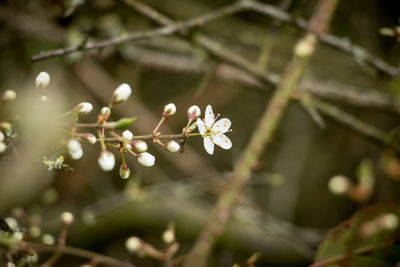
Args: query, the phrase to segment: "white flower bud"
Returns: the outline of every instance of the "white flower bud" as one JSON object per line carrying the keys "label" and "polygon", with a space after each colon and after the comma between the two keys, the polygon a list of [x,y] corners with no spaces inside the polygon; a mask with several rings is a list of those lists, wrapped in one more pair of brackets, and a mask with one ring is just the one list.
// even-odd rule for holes
{"label": "white flower bud", "polygon": [[90,143],[91,144],[95,144],[97,140],[96,136],[90,133],[83,133],[81,136],[82,139]]}
{"label": "white flower bud", "polygon": [[0,142],[0,153],[3,153],[6,149],[7,147],[4,142]]}
{"label": "white flower bud", "polygon": [[111,110],[107,107],[103,107],[100,112],[100,114],[102,114],[105,120],[109,120],[107,119],[109,118],[111,114]]}
{"label": "white flower bud", "polygon": [[106,171],[110,171],[114,168],[115,162],[115,158],[114,154],[107,150],[103,150],[105,151],[102,151],[98,159],[98,162],[102,170]]}
{"label": "white flower bud", "polygon": [[60,218],[63,224],[69,225],[73,223],[74,219],[74,215],[70,212],[63,212],[60,216]]}
{"label": "white flower bud", "polygon": [[113,101],[115,104],[118,103],[126,101],[130,96],[132,92],[131,87],[126,83],[122,83],[122,84],[117,87],[119,88],[116,88],[113,94]]}
{"label": "white flower bud", "polygon": [[13,217],[8,217],[4,218],[5,221],[8,225],[13,231],[18,231],[19,229],[19,225],[17,220]]}
{"label": "white flower bud", "polygon": [[121,178],[125,179],[129,178],[129,177],[131,173],[131,172],[127,164],[121,164],[119,173],[120,173]]}
{"label": "white flower bud", "polygon": [[3,142],[5,139],[5,134],[4,136],[3,132],[0,131],[0,142]]}
{"label": "white flower bud", "polygon": [[163,232],[162,236],[162,240],[167,244],[170,244],[174,242],[175,240],[175,233],[173,229],[167,229],[167,230]]}
{"label": "white flower bud", "polygon": [[29,230],[29,235],[33,238],[37,238],[39,237],[41,233],[41,229],[38,226],[34,225],[30,227]]}
{"label": "white flower bud", "polygon": [[176,108],[175,104],[171,103],[164,106],[164,117],[168,117],[174,115],[176,112]]}
{"label": "white flower bud", "polygon": [[14,101],[16,98],[16,92],[12,90],[6,90],[3,94],[2,100],[3,99],[5,101]]}
{"label": "white flower bud", "polygon": [[14,239],[16,239],[18,241],[22,241],[24,237],[24,234],[22,232],[18,231],[16,232],[14,232],[13,235]]}
{"label": "white flower bud", "polygon": [[176,152],[180,150],[180,146],[177,142],[173,141],[170,141],[168,142],[166,147],[168,151],[172,152]]}
{"label": "white flower bud", "polygon": [[125,245],[126,249],[131,253],[135,253],[139,251],[140,250],[142,245],[142,241],[137,237],[131,237],[126,240]]}
{"label": "white flower bud", "polygon": [[83,155],[83,151],[80,142],[76,139],[70,139],[68,143],[68,151],[71,157],[76,160],[81,158]]}
{"label": "white flower bud", "polygon": [[351,184],[347,177],[340,175],[336,175],[329,180],[328,187],[331,192],[338,195],[347,193],[350,189],[351,188]]}
{"label": "white flower bud", "polygon": [[138,162],[142,165],[148,167],[150,167],[154,165],[155,161],[155,157],[149,153],[147,152],[145,152],[138,155]]}
{"label": "white flower bud", "polygon": [[192,105],[187,111],[187,112],[189,119],[191,119],[196,120],[201,114],[201,109],[196,105]]}
{"label": "white flower bud", "polygon": [[50,75],[46,72],[40,72],[37,76],[35,82],[37,87],[40,88],[46,88],[48,85],[50,81]]}
{"label": "white flower bud", "polygon": [[127,130],[125,130],[122,134],[122,138],[123,138],[125,143],[130,143],[132,141],[133,137],[133,135],[131,131]]}
{"label": "white flower bud", "polygon": [[145,152],[148,150],[148,146],[147,143],[141,140],[133,140],[131,143],[133,146],[136,152],[140,153]]}
{"label": "white flower bud", "polygon": [[299,41],[296,45],[294,49],[296,56],[301,57],[307,57],[311,55],[314,51],[316,42],[317,41],[315,36],[311,34],[308,34],[308,35]]}
{"label": "white flower bud", "polygon": [[43,244],[48,245],[53,245],[55,244],[55,240],[53,236],[49,234],[45,234],[42,236],[42,240]]}
{"label": "white flower bud", "polygon": [[92,104],[87,102],[83,102],[79,104],[74,108],[80,112],[78,113],[85,115],[91,112],[93,108]]}

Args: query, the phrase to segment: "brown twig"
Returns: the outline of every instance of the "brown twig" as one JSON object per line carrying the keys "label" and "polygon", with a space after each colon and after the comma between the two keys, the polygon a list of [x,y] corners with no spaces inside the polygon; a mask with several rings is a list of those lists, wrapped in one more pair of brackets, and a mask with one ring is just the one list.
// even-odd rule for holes
{"label": "brown twig", "polygon": [[[292,94],[298,85],[312,55],[315,47],[316,38],[314,34],[309,33],[298,42],[295,48],[295,54],[292,60],[280,81],[278,87],[266,108],[263,115],[248,144],[235,166],[231,181],[226,190],[221,194],[215,207],[209,217],[208,222],[203,229],[190,253],[184,262],[184,267],[205,266],[209,255],[215,241],[223,232],[237,198],[250,176],[252,168],[260,156],[265,146],[271,142],[273,134],[281,119],[291,98]],[[338,0],[321,0],[320,4],[314,13],[310,23],[323,23],[317,27],[324,30],[333,14],[337,4]],[[323,7],[329,6],[328,10]]]}

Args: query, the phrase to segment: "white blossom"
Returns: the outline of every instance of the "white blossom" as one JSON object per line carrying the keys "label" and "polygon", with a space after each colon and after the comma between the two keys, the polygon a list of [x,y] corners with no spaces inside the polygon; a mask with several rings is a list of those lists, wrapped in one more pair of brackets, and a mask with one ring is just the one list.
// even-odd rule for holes
{"label": "white blossom", "polygon": [[114,103],[118,103],[126,101],[130,96],[132,92],[131,87],[126,83],[121,83],[123,84],[119,85],[117,89],[116,88],[113,94],[113,101]]}
{"label": "white blossom", "polygon": [[36,86],[39,88],[46,88],[48,85],[50,81],[50,75],[46,72],[40,72],[37,76],[35,80]]}
{"label": "white blossom", "polygon": [[232,143],[230,139],[224,134],[229,131],[231,125],[231,121],[227,118],[223,118],[215,122],[216,118],[213,113],[211,105],[206,106],[205,118],[204,121],[198,118],[197,121],[197,126],[201,135],[203,136],[204,146],[208,154],[213,154],[214,150],[214,144],[224,149],[229,149],[232,147]]}
{"label": "white blossom", "polygon": [[173,141],[169,141],[166,146],[167,150],[171,152],[176,152],[180,150],[180,146],[177,142]]}
{"label": "white blossom", "polygon": [[154,165],[155,161],[155,157],[149,153],[148,152],[144,152],[138,155],[138,162],[142,165],[148,167],[150,167]]}
{"label": "white blossom", "polygon": [[91,112],[93,108],[92,104],[87,102],[83,102],[79,104],[78,104],[75,109],[79,111],[79,113],[85,115]]}
{"label": "white blossom", "polygon": [[102,170],[106,171],[110,171],[114,168],[115,162],[115,158],[114,154],[107,150],[105,150],[101,152],[99,158],[98,157],[98,162]]}
{"label": "white blossom", "polygon": [[164,106],[164,115],[165,113],[168,117],[174,115],[176,112],[176,108],[175,104],[171,103]]}
{"label": "white blossom", "polygon": [[133,137],[133,133],[131,131],[127,130],[125,130],[122,134],[122,138],[123,138],[125,143],[130,143],[132,141]]}

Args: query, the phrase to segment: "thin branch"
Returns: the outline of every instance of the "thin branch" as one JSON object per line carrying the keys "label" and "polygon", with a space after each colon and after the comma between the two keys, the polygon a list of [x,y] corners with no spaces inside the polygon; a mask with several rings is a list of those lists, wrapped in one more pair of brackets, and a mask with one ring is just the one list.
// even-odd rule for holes
{"label": "thin branch", "polygon": [[166,26],[155,29],[136,32],[119,37],[112,38],[107,40],[100,41],[93,43],[87,43],[78,46],[53,50],[41,53],[32,57],[33,62],[45,59],[69,54],[80,51],[89,51],[120,44],[131,41],[135,41],[139,40],[152,38],[160,36],[166,36],[183,30],[201,26],[213,20],[236,13],[244,9],[239,2],[237,2],[223,7],[200,16]]}
{"label": "thin branch", "polygon": [[[215,207],[209,217],[208,222],[204,227],[191,251],[184,262],[184,267],[200,267],[205,266],[209,255],[215,241],[222,233],[229,218],[236,201],[248,179],[249,179],[254,165],[263,152],[265,146],[271,142],[273,135],[289,103],[292,94],[297,87],[307,67],[314,50],[316,41],[316,37],[310,32],[297,43],[295,50],[295,54],[279,83],[278,87],[266,108],[263,115],[248,144],[235,166],[231,181],[226,190],[221,194]],[[321,29],[325,29],[328,24],[337,4],[338,0],[321,0],[319,5],[311,18],[312,23],[321,24],[316,26]],[[309,48],[306,53],[302,54],[297,49],[304,46]],[[329,6],[328,10],[323,7]]]}

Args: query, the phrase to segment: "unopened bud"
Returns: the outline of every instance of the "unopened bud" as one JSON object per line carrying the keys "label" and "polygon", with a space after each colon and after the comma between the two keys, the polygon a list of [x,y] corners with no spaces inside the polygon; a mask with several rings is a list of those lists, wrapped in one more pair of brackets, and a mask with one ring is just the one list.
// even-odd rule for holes
{"label": "unopened bud", "polygon": [[110,171],[114,168],[115,162],[115,158],[114,154],[107,150],[105,150],[101,152],[99,158],[98,157],[98,162],[102,170],[106,171]]}
{"label": "unopened bud", "polygon": [[129,178],[130,174],[131,174],[131,170],[129,168],[127,164],[121,164],[119,172],[121,177],[121,178],[125,179]]}
{"label": "unopened bud", "polygon": [[345,194],[350,190],[352,185],[348,178],[344,176],[340,175],[336,175],[329,180],[328,187],[330,191],[334,194],[340,195]]}
{"label": "unopened bud", "polygon": [[142,245],[142,241],[137,237],[131,237],[126,240],[125,245],[126,249],[131,253],[136,253],[141,250]]}
{"label": "unopened bud", "polygon": [[122,138],[123,138],[125,143],[130,143],[132,141],[133,137],[133,135],[131,131],[127,130],[125,130],[122,134]]}
{"label": "unopened bud", "polygon": [[11,123],[10,123],[6,121],[2,121],[4,122],[0,122],[0,128],[4,130],[9,131],[11,130]]}
{"label": "unopened bud", "polygon": [[50,81],[50,75],[46,72],[40,72],[37,76],[35,80],[36,86],[39,88],[46,88],[48,85]]}
{"label": "unopened bud", "polygon": [[114,91],[113,96],[113,103],[115,104],[120,103],[126,101],[130,96],[132,92],[131,88],[127,83],[123,83]]}
{"label": "unopened bud", "polygon": [[164,108],[163,117],[168,118],[176,113],[176,106],[172,103],[165,105]]}
{"label": "unopened bud", "polygon": [[6,217],[4,220],[13,231],[18,231],[19,229],[19,225],[17,220],[13,217]]}
{"label": "unopened bud", "polygon": [[68,151],[71,157],[76,160],[81,158],[83,155],[83,150],[80,143],[77,139],[70,139],[68,143]]}
{"label": "unopened bud", "polygon": [[70,212],[63,212],[60,216],[60,218],[63,224],[68,225],[72,224],[74,220],[74,215]]}
{"label": "unopened bud", "polygon": [[141,140],[132,140],[131,144],[135,150],[135,151],[139,153],[146,152],[148,149],[148,147],[147,143]]}
{"label": "unopened bud", "polygon": [[33,238],[37,238],[39,237],[41,233],[41,229],[37,226],[33,225],[35,226],[31,226],[29,229],[29,235]]}
{"label": "unopened bud", "polygon": [[95,137],[96,136],[90,133],[83,133],[81,136],[82,140],[89,142],[91,144],[95,144],[97,140],[97,138]]}
{"label": "unopened bud", "polygon": [[296,56],[301,57],[308,57],[314,52],[315,46],[317,40],[315,36],[312,34],[308,34],[297,43],[294,49]]}
{"label": "unopened bud", "polygon": [[389,214],[384,214],[380,216],[377,218],[377,222],[380,227],[385,230],[393,230],[397,228],[399,224],[399,220],[397,216],[396,215],[392,213],[387,213]]}
{"label": "unopened bud", "polygon": [[196,120],[201,114],[201,109],[196,105],[192,105],[187,111],[188,117],[189,119]]}
{"label": "unopened bud", "polygon": [[174,242],[175,240],[175,232],[173,228],[168,228],[167,230],[163,232],[162,237],[162,239],[166,244],[170,244]]}
{"label": "unopened bud", "polygon": [[103,107],[100,112],[103,116],[105,120],[109,120],[107,119],[109,118],[111,114],[111,110],[107,107]]}
{"label": "unopened bud", "polygon": [[85,115],[91,112],[93,108],[92,104],[87,102],[83,102],[79,104],[75,107],[75,111],[76,109],[80,114]]}
{"label": "unopened bud", "polygon": [[166,146],[167,150],[171,152],[176,152],[180,150],[180,146],[177,142],[173,141],[169,141]]}
{"label": "unopened bud", "polygon": [[142,165],[148,167],[150,167],[154,165],[155,161],[155,157],[149,153],[147,152],[145,152],[138,155],[138,162]]}
{"label": "unopened bud", "polygon": [[18,241],[22,241],[24,237],[24,233],[23,233],[19,231],[13,233],[13,238]]}
{"label": "unopened bud", "polygon": [[12,90],[7,90],[3,93],[2,100],[7,101],[14,101],[16,98],[16,92]]}
{"label": "unopened bud", "polygon": [[53,245],[55,244],[55,240],[53,236],[49,234],[44,234],[42,237],[42,243],[46,245]]}

